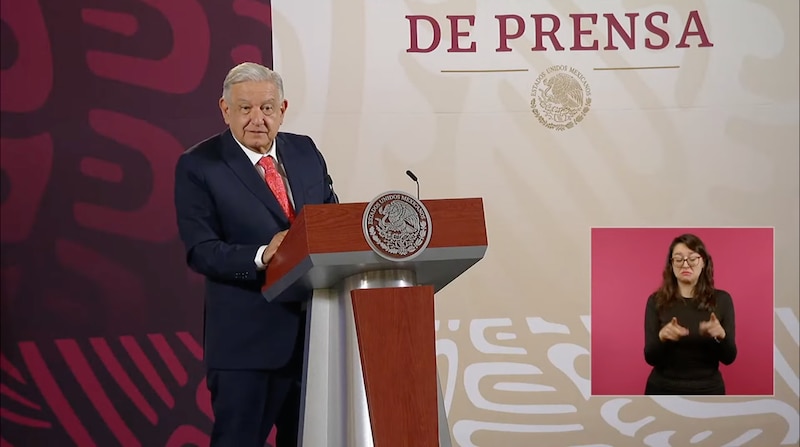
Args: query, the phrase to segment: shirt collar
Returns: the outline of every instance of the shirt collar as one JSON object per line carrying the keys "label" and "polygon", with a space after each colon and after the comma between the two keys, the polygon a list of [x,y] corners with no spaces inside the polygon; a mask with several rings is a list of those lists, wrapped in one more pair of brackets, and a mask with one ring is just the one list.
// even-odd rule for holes
{"label": "shirt collar", "polygon": [[234,139],[239,146],[244,152],[247,156],[253,166],[257,164],[259,160],[265,156],[272,156],[275,160],[278,164],[280,161],[277,156],[276,145],[277,138],[273,141],[270,149],[267,154],[261,154],[254,151],[244,146],[236,137],[232,135]]}

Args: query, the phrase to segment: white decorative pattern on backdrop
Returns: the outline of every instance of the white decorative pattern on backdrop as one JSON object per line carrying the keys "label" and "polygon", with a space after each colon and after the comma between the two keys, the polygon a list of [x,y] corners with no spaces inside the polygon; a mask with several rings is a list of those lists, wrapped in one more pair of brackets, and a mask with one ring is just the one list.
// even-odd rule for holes
{"label": "white decorative pattern on backdrop", "polygon": [[[471,0],[331,1],[302,2],[274,0],[275,67],[284,75],[290,107],[284,129],[313,135],[326,156],[342,202],[368,201],[381,191],[413,188],[404,171],[411,168],[420,179],[422,198],[483,197],[490,243],[485,259],[437,295],[439,367],[455,445],[484,447],[571,446],[740,446],[797,445],[798,439],[798,341],[800,189],[798,59],[800,6],[783,0],[714,0],[693,2],[634,0],[564,1]],[[775,397],[673,398],[589,397],[590,230],[592,226],[775,226]],[[563,130],[550,129],[535,115],[531,99],[545,90],[536,78],[553,66],[570,67],[587,81],[580,92],[567,79],[553,107],[547,113],[577,111],[578,100],[592,99],[589,109],[577,124]],[[440,45],[430,53],[408,52],[413,42],[409,15],[435,18],[440,27]],[[616,33],[613,38],[618,50],[608,50],[608,17],[609,13],[625,28],[635,21],[634,50]],[[596,25],[583,18],[584,44],[599,40],[598,50],[574,50],[573,14],[597,14]],[[498,16],[519,17],[526,29],[503,50]],[[556,52],[552,39],[537,35],[536,24],[553,25],[548,13],[561,23],[555,35],[565,50]],[[475,16],[457,21],[461,48],[475,42],[475,52],[453,52],[450,16]],[[419,46],[429,45],[435,36],[429,21],[418,25]],[[698,34],[687,38],[688,47],[678,46],[688,22],[696,32],[700,22],[711,47]],[[506,35],[516,34],[519,19],[506,17]],[[664,37],[652,28],[663,29],[670,41],[663,49],[651,49]],[[620,322],[622,326],[639,332],[642,322]]]}

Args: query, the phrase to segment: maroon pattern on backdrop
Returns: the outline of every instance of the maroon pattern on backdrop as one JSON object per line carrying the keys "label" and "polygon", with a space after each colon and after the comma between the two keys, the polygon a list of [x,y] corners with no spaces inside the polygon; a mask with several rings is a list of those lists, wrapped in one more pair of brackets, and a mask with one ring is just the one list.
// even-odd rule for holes
{"label": "maroon pattern on backdrop", "polygon": [[216,103],[225,73],[233,64],[246,60],[272,65],[271,12],[268,0],[121,0],[115,1],[3,0],[0,27],[0,110],[0,207],[1,275],[0,446],[207,446],[211,415],[202,367],[202,280],[186,268],[173,212],[173,171],[178,155],[191,145],[224,128]]}

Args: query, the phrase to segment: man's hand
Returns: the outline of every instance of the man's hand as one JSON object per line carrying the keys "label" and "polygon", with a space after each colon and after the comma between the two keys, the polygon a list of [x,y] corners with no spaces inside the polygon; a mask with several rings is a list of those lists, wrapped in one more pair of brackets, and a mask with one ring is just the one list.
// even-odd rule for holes
{"label": "man's hand", "polygon": [[678,341],[682,337],[689,334],[689,330],[679,324],[676,317],[672,317],[674,318],[659,331],[659,338],[662,342],[668,340],[674,341]]}
{"label": "man's hand", "polygon": [[284,230],[276,234],[272,239],[262,254],[262,263],[267,266],[278,249],[282,242],[288,230]]}
{"label": "man's hand", "polygon": [[700,334],[705,336],[709,336],[714,338],[720,340],[724,339],[726,335],[724,328],[722,327],[715,314],[712,312],[708,321],[701,322],[699,326]]}

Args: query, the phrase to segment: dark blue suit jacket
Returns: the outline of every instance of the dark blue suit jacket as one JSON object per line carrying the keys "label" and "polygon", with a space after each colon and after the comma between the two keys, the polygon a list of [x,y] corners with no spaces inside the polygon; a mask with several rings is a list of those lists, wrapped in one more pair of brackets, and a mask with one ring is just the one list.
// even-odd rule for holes
{"label": "dark blue suit jacket", "polygon": [[[179,232],[185,246],[187,263],[195,271],[206,276],[204,332],[205,362],[209,369],[275,369],[287,363],[295,347],[301,317],[300,302],[310,299],[312,290],[296,285],[289,288],[270,304],[262,297],[260,289],[265,279],[265,271],[257,271],[254,259],[259,246],[268,244],[275,234],[290,227],[289,222],[271,191],[228,130],[196,145],[181,155],[176,167],[175,202]],[[328,186],[325,160],[309,136],[286,133],[278,133],[276,150],[287,174],[297,214],[307,204],[334,203],[332,189]]]}

